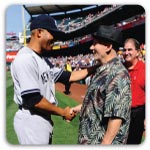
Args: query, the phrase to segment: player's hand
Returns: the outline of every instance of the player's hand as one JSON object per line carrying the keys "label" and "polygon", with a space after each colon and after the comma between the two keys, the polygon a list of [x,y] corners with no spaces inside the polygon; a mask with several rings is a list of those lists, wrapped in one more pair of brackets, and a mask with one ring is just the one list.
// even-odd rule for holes
{"label": "player's hand", "polygon": [[64,119],[69,122],[70,121],[75,117],[75,114],[70,107],[66,107],[64,110],[64,114],[63,119]]}
{"label": "player's hand", "polygon": [[[80,112],[82,105],[81,103],[80,105],[78,105],[74,107],[70,108],[70,114],[73,114],[74,112],[74,118],[73,116],[72,121],[79,112]],[[70,122],[72,120],[67,120],[65,121]]]}
{"label": "player's hand", "polygon": [[[74,108],[73,106],[70,110],[70,114],[74,113],[74,118],[73,116],[72,121],[76,116],[78,113]],[[70,120],[65,120],[68,122],[70,122]]]}

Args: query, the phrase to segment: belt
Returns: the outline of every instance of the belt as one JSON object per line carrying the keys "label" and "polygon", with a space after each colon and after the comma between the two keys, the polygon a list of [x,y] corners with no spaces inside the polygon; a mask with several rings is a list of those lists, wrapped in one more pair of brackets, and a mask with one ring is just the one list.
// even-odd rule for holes
{"label": "belt", "polygon": [[25,106],[21,105],[18,106],[18,107],[20,110],[25,109],[25,110],[29,110],[29,108]]}

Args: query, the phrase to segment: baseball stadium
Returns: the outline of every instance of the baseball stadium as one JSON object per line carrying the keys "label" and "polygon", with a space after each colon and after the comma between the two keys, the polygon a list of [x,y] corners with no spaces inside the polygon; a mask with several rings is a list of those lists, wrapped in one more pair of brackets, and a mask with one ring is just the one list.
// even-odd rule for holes
{"label": "baseball stadium", "polygon": [[[44,53],[44,54],[50,61],[52,65],[60,68],[64,68],[67,60],[69,60],[71,65],[72,71],[86,68],[92,66],[94,62],[92,50],[91,52],[90,47],[93,41],[92,35],[97,29],[99,25],[110,25],[121,30],[123,34],[123,40],[129,37],[137,39],[140,43],[141,50],[141,54],[140,59],[145,62],[145,54],[146,52],[145,47],[146,43],[145,34],[145,19],[146,21],[145,11],[143,7],[139,5],[106,5],[94,4],[92,5],[35,5],[37,6],[22,5],[23,9],[30,15],[30,19],[20,33],[19,37],[12,35],[5,39],[6,45],[6,138],[8,143],[15,145],[19,144],[17,137],[14,130],[13,123],[14,115],[18,108],[17,104],[15,104],[13,99],[14,93],[13,81],[11,75],[10,70],[10,66],[12,62],[15,58],[20,49],[25,45],[27,45],[30,39],[30,24],[33,19],[38,15],[45,14],[51,16],[55,19],[58,29],[66,33],[67,37],[66,35],[64,42],[59,40],[55,41],[51,51]],[[54,123],[53,137],[52,144],[55,145],[63,144],[68,145],[73,145],[77,144],[78,137],[79,119],[79,114],[70,122],[65,122],[62,118],[58,116],[52,115],[52,119]],[[91,78],[85,78],[85,79],[72,83],[69,90],[69,93],[65,94],[65,86],[60,83],[55,83],[56,91],[56,97],[58,101],[58,106],[64,108],[68,106],[73,107],[83,102],[86,92],[88,86]],[[119,58],[123,59],[122,55],[123,53],[123,47],[120,47],[117,52]],[[143,132],[143,137],[141,143],[145,140],[145,129]]]}

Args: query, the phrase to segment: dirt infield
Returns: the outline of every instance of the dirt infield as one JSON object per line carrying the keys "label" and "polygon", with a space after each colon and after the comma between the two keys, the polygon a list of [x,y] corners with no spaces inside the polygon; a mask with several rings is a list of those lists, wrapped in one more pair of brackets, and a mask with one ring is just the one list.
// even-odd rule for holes
{"label": "dirt infield", "polygon": [[[71,86],[70,90],[71,94],[70,95],[66,95],[74,99],[80,103],[82,103],[83,100],[87,89],[87,86],[84,84],[72,83]],[[65,89],[64,85],[60,83],[56,83],[56,90],[63,93]]]}

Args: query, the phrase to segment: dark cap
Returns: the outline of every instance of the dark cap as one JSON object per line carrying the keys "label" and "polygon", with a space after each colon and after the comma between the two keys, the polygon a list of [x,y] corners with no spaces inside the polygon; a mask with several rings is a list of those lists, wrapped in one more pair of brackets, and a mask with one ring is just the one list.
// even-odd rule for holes
{"label": "dark cap", "polygon": [[93,35],[94,38],[108,42],[113,43],[111,44],[116,44],[117,46],[121,46],[122,44],[122,34],[121,30],[114,27],[115,26],[100,25],[97,31],[97,33],[96,31]]}
{"label": "dark cap", "polygon": [[30,27],[30,31],[34,30],[35,29],[42,28],[40,29],[45,29],[53,35],[55,39],[60,40],[65,40],[65,33],[59,30],[58,29],[56,25],[56,22],[53,17],[46,15],[40,15],[38,16],[31,21]]}
{"label": "dark cap", "polygon": [[71,61],[71,59],[69,58],[67,58],[67,61]]}

